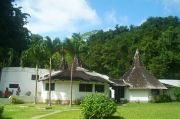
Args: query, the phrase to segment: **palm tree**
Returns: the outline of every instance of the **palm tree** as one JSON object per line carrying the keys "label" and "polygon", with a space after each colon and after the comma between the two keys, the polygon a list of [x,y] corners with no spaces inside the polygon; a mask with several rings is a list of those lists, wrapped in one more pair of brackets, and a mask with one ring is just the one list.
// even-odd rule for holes
{"label": "palm tree", "polygon": [[46,41],[45,43],[42,39],[40,40],[39,40],[33,44],[32,45],[31,47],[23,52],[21,56],[21,66],[23,66],[27,65],[30,61],[32,67],[33,66],[35,65],[36,67],[36,74],[35,89],[35,93],[34,104],[38,103],[37,102],[37,89],[38,73],[38,69],[40,65],[41,67],[44,63],[45,61],[46,63],[47,55],[47,46]]}
{"label": "palm tree", "polygon": [[49,87],[48,97],[49,97],[48,105],[51,106],[51,79],[52,65],[52,59],[53,53],[54,53],[58,52],[60,47],[61,47],[62,43],[61,45],[60,39],[56,38],[55,38],[53,42],[50,37],[46,36],[45,39],[46,37],[46,42],[48,47],[47,52],[47,53],[49,57],[49,81],[48,79]]}
{"label": "palm tree", "polygon": [[49,67],[49,104],[47,105],[51,106],[51,58],[50,56]]}
{"label": "palm tree", "polygon": [[79,55],[82,51],[82,50],[85,45],[85,40],[84,42],[80,34],[75,33],[72,35],[72,39],[66,39],[64,43],[65,44],[65,48],[66,48],[73,58],[71,66],[71,75],[70,90],[70,106],[72,106],[72,90],[73,86],[72,88],[73,84],[73,73],[75,69],[79,64],[77,60],[79,56]]}

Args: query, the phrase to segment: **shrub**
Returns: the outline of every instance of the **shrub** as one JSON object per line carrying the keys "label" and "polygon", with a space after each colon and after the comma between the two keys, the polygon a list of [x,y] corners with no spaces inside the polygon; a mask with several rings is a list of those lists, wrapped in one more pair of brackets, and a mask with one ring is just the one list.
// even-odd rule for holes
{"label": "shrub", "polygon": [[45,108],[46,110],[51,109],[52,109],[52,106],[46,106]]}
{"label": "shrub", "polygon": [[12,96],[11,101],[12,104],[23,104],[25,102],[23,100],[19,99],[16,97]]}
{"label": "shrub", "polygon": [[27,91],[25,94],[26,96],[30,96],[31,95],[31,91]]}
{"label": "shrub", "polygon": [[172,101],[170,96],[168,95],[154,95],[152,99],[152,102],[158,103],[165,102],[171,102]]}
{"label": "shrub", "polygon": [[176,101],[180,101],[180,87],[173,87],[175,88],[171,88],[171,90],[170,90],[172,94],[176,97]]}
{"label": "shrub", "polygon": [[180,96],[178,96],[177,98],[176,96],[176,101],[180,102]]}
{"label": "shrub", "polygon": [[81,110],[83,114],[85,119],[104,119],[109,117],[114,113],[116,112],[116,105],[113,100],[106,96],[107,95],[101,94],[95,93],[97,94],[93,94],[89,96],[86,96],[81,102]]}
{"label": "shrub", "polygon": [[0,119],[2,118],[2,116],[4,108],[3,106],[0,106]]}

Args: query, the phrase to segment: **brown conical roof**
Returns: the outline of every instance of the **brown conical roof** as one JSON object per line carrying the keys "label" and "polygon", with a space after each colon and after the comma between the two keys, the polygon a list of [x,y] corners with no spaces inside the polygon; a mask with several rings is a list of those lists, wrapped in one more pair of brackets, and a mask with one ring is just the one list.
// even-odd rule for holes
{"label": "brown conical roof", "polygon": [[79,68],[79,61],[77,57],[77,55],[75,55],[73,61],[73,67],[74,71],[78,66]]}
{"label": "brown conical roof", "polygon": [[67,70],[68,68],[68,64],[65,58],[64,59],[64,55],[62,55],[62,58],[60,62],[60,70]]}
{"label": "brown conical roof", "polygon": [[142,62],[141,63],[139,52],[137,48],[135,55],[134,56],[133,66],[130,69],[130,70],[125,73],[122,77],[121,79],[123,80],[126,85],[130,86],[130,88],[137,89],[167,89],[162,83],[146,70]]}

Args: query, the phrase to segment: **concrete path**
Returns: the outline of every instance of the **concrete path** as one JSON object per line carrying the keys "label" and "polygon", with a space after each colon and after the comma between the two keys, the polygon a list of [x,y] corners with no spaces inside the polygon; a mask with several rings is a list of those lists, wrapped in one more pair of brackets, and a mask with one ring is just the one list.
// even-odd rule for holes
{"label": "concrete path", "polygon": [[38,119],[49,116],[50,115],[52,115],[58,113],[69,111],[76,110],[80,110],[78,109],[69,109],[65,110],[57,110],[53,112],[43,115],[36,116],[29,119]]}

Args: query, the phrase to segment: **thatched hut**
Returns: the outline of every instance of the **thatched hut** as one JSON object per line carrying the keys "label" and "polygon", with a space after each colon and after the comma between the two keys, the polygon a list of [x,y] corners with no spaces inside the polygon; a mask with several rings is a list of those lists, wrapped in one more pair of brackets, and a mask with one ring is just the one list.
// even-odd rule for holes
{"label": "thatched hut", "polygon": [[[136,52],[134,56],[133,64],[131,68],[117,81],[114,82],[116,82],[116,86],[114,86],[114,88],[116,91],[115,97],[118,101],[121,97],[121,99],[126,99],[129,101],[150,101],[153,94],[158,94],[162,91],[161,90],[167,89],[163,84],[150,73],[147,71],[140,59],[139,51],[137,49]],[[118,91],[118,89],[120,90],[122,91]],[[122,94],[123,91],[123,96]]]}
{"label": "thatched hut", "polygon": [[[89,95],[96,92],[103,93],[109,96],[109,84],[114,82],[109,80],[109,77],[105,75],[100,74],[96,72],[87,70],[88,69],[83,68],[79,65],[77,57],[75,55],[73,63],[72,78],[73,83],[72,84],[72,103],[76,103],[82,98],[87,95]],[[67,63],[64,57],[62,57],[60,69],[61,70],[53,72],[51,76],[51,91],[52,89],[51,96],[52,102],[55,102],[64,104],[68,104],[71,98],[70,83],[71,85],[71,69],[69,68],[68,67]],[[43,84],[42,91],[41,89],[42,95],[41,93],[42,101],[44,101],[48,100],[48,85],[49,73],[42,78]]]}

